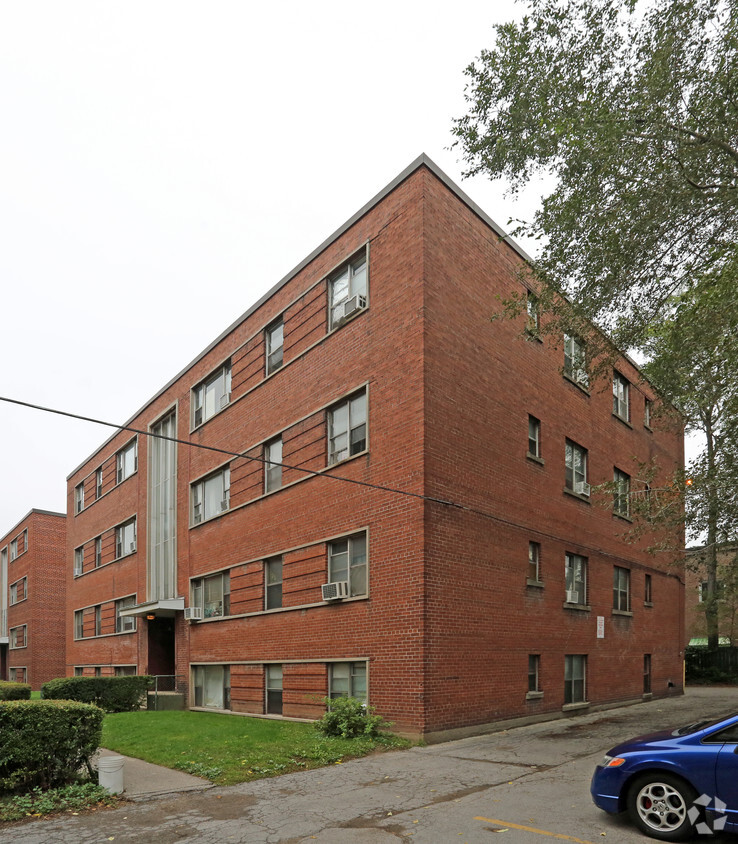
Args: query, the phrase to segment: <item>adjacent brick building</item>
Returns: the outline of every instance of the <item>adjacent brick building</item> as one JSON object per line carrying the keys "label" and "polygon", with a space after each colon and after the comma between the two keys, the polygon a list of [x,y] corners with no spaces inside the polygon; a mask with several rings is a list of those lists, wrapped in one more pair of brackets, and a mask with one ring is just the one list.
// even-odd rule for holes
{"label": "adjacent brick building", "polygon": [[[489,321],[503,297],[524,291],[519,273],[527,258],[430,160],[420,157],[200,354],[69,476],[67,673],[143,672],[178,675],[192,705],[286,717],[316,717],[324,694],[364,696],[401,731],[430,736],[510,718],[552,717],[570,709],[681,690],[684,584],[640,546],[624,542],[636,464],[655,459],[666,473],[684,461],[679,434],[650,428],[650,408],[657,398],[629,360],[621,359],[608,383],[588,385],[583,344],[574,337],[554,344],[520,321]],[[619,481],[615,507],[600,507],[590,485]]]}
{"label": "adjacent brick building", "polygon": [[0,540],[0,679],[29,683],[37,691],[45,681],[65,675],[65,589],[67,580],[66,529],[66,514],[33,509]]}
{"label": "adjacent brick building", "polygon": [[[738,543],[725,543],[718,546],[717,556],[718,566],[717,574],[718,596],[719,641],[721,645],[737,646],[738,639]],[[685,640],[687,644],[698,645],[707,645],[707,637],[704,598],[707,594],[707,580],[704,545],[687,549],[686,556],[687,562],[685,576]]]}

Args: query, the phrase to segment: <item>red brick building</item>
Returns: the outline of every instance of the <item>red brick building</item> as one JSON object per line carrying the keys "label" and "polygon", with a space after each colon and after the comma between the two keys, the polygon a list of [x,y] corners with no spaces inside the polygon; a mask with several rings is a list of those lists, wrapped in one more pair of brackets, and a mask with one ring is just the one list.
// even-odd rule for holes
{"label": "red brick building", "polygon": [[[621,360],[608,383],[588,385],[583,344],[574,337],[556,344],[522,332],[522,321],[490,321],[502,297],[524,290],[518,272],[527,258],[431,161],[421,156],[229,328],[129,420],[117,433],[69,476],[67,673],[131,671],[179,675],[192,705],[288,717],[316,717],[325,694],[364,696],[400,730],[428,735],[518,717],[553,717],[565,710],[681,690],[684,591],[679,577],[624,540],[636,462],[656,458],[666,472],[683,462],[681,437],[648,426],[654,394],[630,361]],[[621,483],[616,510],[599,506],[590,486],[615,480]]]}
{"label": "red brick building", "polygon": [[[718,546],[717,554],[718,620],[719,644],[735,647],[738,643],[738,543],[725,543]],[[704,599],[707,594],[707,578],[705,552],[705,546],[688,548],[686,554],[685,589],[685,644],[707,645],[707,635]]]}
{"label": "red brick building", "polygon": [[34,690],[39,690],[44,682],[65,675],[66,557],[66,514],[33,509],[0,540],[0,679],[29,683]]}

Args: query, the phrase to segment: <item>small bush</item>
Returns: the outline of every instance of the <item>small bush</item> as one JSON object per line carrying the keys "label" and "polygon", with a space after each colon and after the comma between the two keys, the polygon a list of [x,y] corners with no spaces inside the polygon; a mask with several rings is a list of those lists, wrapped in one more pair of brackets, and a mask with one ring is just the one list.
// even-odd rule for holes
{"label": "small bush", "polygon": [[336,698],[325,698],[324,702],[328,708],[323,717],[316,722],[316,729],[323,734],[329,736],[340,736],[344,738],[352,738],[360,736],[376,737],[382,726],[389,726],[382,717],[374,714],[374,707],[367,707],[360,699],[349,697],[340,697]]}
{"label": "small bush", "polygon": [[0,801],[0,822],[8,822],[22,820],[28,817],[34,817],[67,811],[77,811],[99,806],[113,806],[120,800],[116,796],[110,795],[104,787],[92,782],[74,784],[44,791],[38,787],[25,794],[15,795]]}
{"label": "small bush", "polygon": [[133,711],[139,709],[145,700],[147,690],[153,685],[153,678],[145,675],[136,676],[102,677],[70,677],[58,678],[43,684],[42,691],[44,699],[71,700],[96,705],[108,712],[118,712]]}
{"label": "small bush", "polygon": [[104,713],[99,707],[67,701],[35,700],[0,702],[0,791],[25,790],[38,786],[45,788],[73,782],[81,769],[99,747]]}
{"label": "small bush", "polygon": [[31,696],[31,688],[28,684],[4,681],[0,681],[0,700],[28,700]]}

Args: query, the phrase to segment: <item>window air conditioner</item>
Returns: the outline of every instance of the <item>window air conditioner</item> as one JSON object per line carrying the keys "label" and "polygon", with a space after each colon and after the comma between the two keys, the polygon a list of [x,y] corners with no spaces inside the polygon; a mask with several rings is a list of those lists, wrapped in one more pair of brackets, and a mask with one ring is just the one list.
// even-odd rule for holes
{"label": "window air conditioner", "polygon": [[355,312],[366,308],[366,296],[357,294],[344,301],[344,318],[346,318]]}
{"label": "window air conditioner", "polygon": [[566,590],[566,603],[579,604],[579,592],[575,590]]}
{"label": "window air conditioner", "polygon": [[338,581],[334,582],[328,583],[322,585],[322,599],[325,601],[329,601],[338,600],[349,597],[349,585],[347,581]]}
{"label": "window air conditioner", "polygon": [[223,499],[220,503],[220,511],[224,511],[229,509],[229,500],[227,499]]}
{"label": "window air conditioner", "polygon": [[196,606],[192,606],[184,609],[184,619],[191,621],[201,620],[203,617],[203,608]]}
{"label": "window air conditioner", "polygon": [[581,495],[589,497],[591,491],[591,487],[589,483],[579,481],[575,485],[575,492]]}
{"label": "window air conditioner", "polygon": [[131,542],[129,546],[129,550],[132,552],[134,552],[136,550],[136,546],[135,542]]}

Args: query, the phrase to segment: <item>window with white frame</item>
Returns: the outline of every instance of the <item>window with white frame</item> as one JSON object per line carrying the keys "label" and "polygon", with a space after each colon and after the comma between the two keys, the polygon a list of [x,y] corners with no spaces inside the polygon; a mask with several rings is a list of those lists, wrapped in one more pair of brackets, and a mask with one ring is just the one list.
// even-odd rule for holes
{"label": "window with white frame", "polygon": [[193,580],[191,584],[191,605],[202,609],[204,619],[222,617],[230,615],[230,572],[220,572],[214,575]]}
{"label": "window with white frame", "polygon": [[18,556],[18,542],[17,538],[11,541],[10,546],[10,561],[13,562]]}
{"label": "window with white frame", "polygon": [[275,557],[265,561],[265,609],[274,609],[282,607],[283,595],[283,562],[281,557]]}
{"label": "window with white frame", "polygon": [[589,384],[589,378],[586,366],[586,348],[584,342],[580,339],[571,335],[565,335],[564,342],[564,374],[581,386],[587,388]]}
{"label": "window with white frame", "polygon": [[266,666],[265,679],[265,695],[266,699],[265,704],[267,714],[272,714],[281,715],[283,711],[283,668],[281,664],[271,664]]}
{"label": "window with white frame", "polygon": [[265,333],[266,359],[266,374],[268,375],[276,371],[282,367],[283,363],[284,331],[284,326],[282,320],[268,327]]}
{"label": "window with white frame", "polygon": [[270,492],[280,488],[282,485],[282,467],[283,447],[282,438],[279,437],[264,445],[264,466],[265,476],[264,480],[265,492]]}
{"label": "window with white frame", "polygon": [[9,649],[15,649],[27,647],[27,625],[20,625],[9,630]]}
{"label": "window with white frame", "polygon": [[230,665],[201,665],[193,667],[194,706],[216,709],[230,709]]}
{"label": "window with white frame", "polygon": [[362,250],[360,254],[353,258],[331,276],[329,280],[330,318],[330,329],[335,328],[355,313],[360,311],[366,307],[367,299],[367,259],[366,250]]}
{"label": "window with white frame", "polygon": [[585,606],[587,602],[587,558],[574,554],[567,553],[565,557],[565,579],[566,603]]}
{"label": "window with white frame", "polygon": [[540,655],[536,654],[530,654],[528,657],[528,692],[540,692]]}
{"label": "window with white frame", "polygon": [[649,604],[653,603],[652,580],[652,574],[645,574],[644,585],[644,603]]}
{"label": "window with white frame", "polygon": [[618,611],[629,612],[631,608],[630,603],[630,570],[616,566],[614,567],[613,588],[613,609]]}
{"label": "window with white frame", "polygon": [[75,513],[80,513],[84,508],[84,481],[75,487],[74,494],[74,499]]}
{"label": "window with white frame", "polygon": [[95,489],[96,499],[102,498],[103,476],[103,470],[100,466],[96,471],[96,476]]}
{"label": "window with white frame", "polygon": [[137,544],[136,533],[136,517],[120,525],[115,528],[116,544],[116,558],[120,558],[135,552]]}
{"label": "window with white frame", "polygon": [[114,666],[114,676],[136,676],[136,666]]}
{"label": "window with white frame", "polygon": [[84,638],[84,614],[83,610],[78,610],[74,612],[74,639],[80,639]]}
{"label": "window with white frame", "polygon": [[127,609],[133,607],[136,601],[134,596],[130,596],[115,601],[115,608],[116,630],[117,633],[135,632],[136,628],[136,618],[132,616],[121,616],[121,610]]}
{"label": "window with white frame", "polygon": [[99,637],[102,633],[102,605],[96,605],[94,608],[94,621],[95,625],[94,630],[94,635]]}
{"label": "window with white frame", "polygon": [[230,400],[231,386],[231,364],[229,360],[206,379],[195,387],[192,392],[192,423],[194,428],[202,424],[223,408],[227,406]]}
{"label": "window with white frame", "polygon": [[14,667],[9,669],[9,678],[11,682],[23,683],[27,683],[27,672],[25,667]]}
{"label": "window with white frame", "polygon": [[344,581],[348,582],[349,596],[365,595],[367,591],[367,547],[366,534],[362,533],[347,538],[330,542],[328,546],[328,578],[331,583]]}
{"label": "window with white frame", "polygon": [[119,485],[121,483],[137,471],[137,440],[135,439],[116,454],[116,480]]}
{"label": "window with white frame", "polygon": [[619,515],[627,518],[630,517],[630,497],[631,479],[630,475],[614,467],[614,477],[613,481],[614,485],[613,498],[613,511]]}
{"label": "window with white frame", "polygon": [[333,699],[341,697],[351,697],[356,698],[366,703],[367,699],[367,676],[366,663],[361,661],[329,663],[329,697]]}
{"label": "window with white frame", "polygon": [[540,553],[541,547],[539,543],[531,541],[529,543],[528,570],[528,579],[536,582],[540,581]]}
{"label": "window with white frame", "polygon": [[230,468],[226,467],[193,484],[191,488],[192,514],[192,523],[196,525],[228,510],[230,505]]}
{"label": "window with white frame", "polygon": [[541,425],[540,420],[530,414],[528,417],[528,455],[541,459]]}
{"label": "window with white frame", "polygon": [[99,536],[94,539],[95,561],[95,568],[102,566],[102,537]]}
{"label": "window with white frame", "polygon": [[645,397],[644,404],[644,423],[645,427],[650,428],[651,426],[652,417],[653,401]]}
{"label": "window with white frame", "polygon": [[586,449],[567,438],[565,445],[565,488],[580,495],[589,495],[590,489],[587,479],[587,472],[588,454]]}
{"label": "window with white frame", "polygon": [[538,297],[531,291],[527,291],[526,304],[527,318],[526,329],[531,334],[538,335],[540,327],[540,310]]}
{"label": "window with white frame", "polygon": [[16,604],[26,599],[27,597],[27,578],[24,577],[10,585],[10,605]]}
{"label": "window with white frame", "polygon": [[367,444],[367,412],[366,389],[335,406],[328,411],[328,464],[331,465],[366,450]]}
{"label": "window with white frame", "polygon": [[84,569],[84,547],[80,546],[74,550],[74,577],[78,576],[82,574]]}
{"label": "window with white frame", "polygon": [[587,659],[586,655],[565,655],[564,699],[565,704],[586,702],[586,665]]}
{"label": "window with white frame", "polygon": [[613,413],[620,418],[626,421],[629,421],[629,393],[630,383],[623,375],[614,370],[613,379]]}

